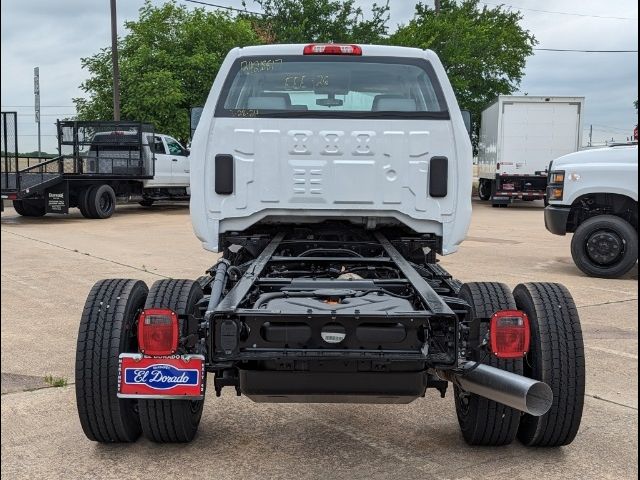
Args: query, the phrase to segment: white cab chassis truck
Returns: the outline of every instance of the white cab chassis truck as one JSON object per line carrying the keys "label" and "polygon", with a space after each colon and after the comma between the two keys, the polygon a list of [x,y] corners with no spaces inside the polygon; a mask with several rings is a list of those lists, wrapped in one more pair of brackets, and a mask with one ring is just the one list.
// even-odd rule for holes
{"label": "white cab chassis truck", "polygon": [[15,165],[7,164],[2,176],[2,198],[13,200],[13,206],[18,214],[29,217],[39,217],[49,213],[68,213],[70,208],[77,207],[85,218],[107,219],[115,212],[116,204],[138,202],[144,206],[151,206],[155,201],[164,200],[184,201],[189,199],[190,182],[189,152],[176,140],[168,135],[156,134],[151,126],[136,122],[61,121],[57,122],[59,156],[21,169],[16,158]]}
{"label": "white cab chassis truck", "polygon": [[582,414],[585,375],[582,339],[577,309],[568,291],[559,284],[526,283],[512,290],[501,282],[459,283],[438,264],[436,256],[452,254],[466,235],[471,213],[472,154],[469,133],[443,67],[434,52],[398,47],[311,44],[235,48],[228,54],[212,87],[193,140],[191,162],[191,215],[194,228],[205,249],[223,254],[206,275],[196,280],[160,280],[148,288],[142,281],[117,279],[99,281],[91,290],[82,317],[77,345],[76,390],[80,420],[87,437],[98,442],[131,442],[141,434],[156,442],[187,442],[196,435],[206,391],[218,395],[227,386],[257,402],[333,402],[406,404],[424,396],[428,388],[444,396],[450,383],[463,438],[472,445],[507,445],[517,438],[530,447],[568,445],[577,434]]}
{"label": "white cab chassis truck", "polygon": [[582,139],[582,113],[584,109],[584,97],[504,96],[500,96],[482,112],[478,150],[478,171],[479,183],[478,192],[481,200],[490,200],[494,207],[507,207],[515,198],[527,201],[544,199],[547,185],[547,168],[551,160],[560,156],[579,151]]}
{"label": "white cab chassis truck", "polygon": [[549,205],[545,208],[545,225],[550,232],[559,235],[573,234],[571,245],[571,253],[577,267],[589,276],[615,278],[624,275],[636,265],[638,257],[638,146],[619,146],[581,151],[558,158],[551,163],[548,190]]}

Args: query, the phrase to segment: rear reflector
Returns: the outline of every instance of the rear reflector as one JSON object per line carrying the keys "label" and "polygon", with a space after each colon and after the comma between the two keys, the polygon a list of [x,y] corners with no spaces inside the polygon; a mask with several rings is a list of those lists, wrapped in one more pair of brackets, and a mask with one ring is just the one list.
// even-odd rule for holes
{"label": "rear reflector", "polygon": [[493,315],[490,321],[490,350],[497,358],[513,359],[524,357],[529,350],[530,342],[530,331],[529,320],[527,316],[524,312],[515,310],[505,310],[497,312]]}
{"label": "rear reflector", "polygon": [[304,47],[303,55],[341,55],[362,56],[362,48],[357,45],[322,44],[311,44]]}
{"label": "rear reflector", "polygon": [[172,355],[177,351],[179,331],[177,314],[169,309],[145,309],[140,315],[138,325],[138,342],[140,351],[146,355],[158,356]]}

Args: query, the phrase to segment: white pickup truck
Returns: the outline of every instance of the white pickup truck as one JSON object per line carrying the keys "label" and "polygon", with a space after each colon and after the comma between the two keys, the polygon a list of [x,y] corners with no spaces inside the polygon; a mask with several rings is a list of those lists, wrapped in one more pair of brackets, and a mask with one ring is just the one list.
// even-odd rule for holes
{"label": "white pickup truck", "polygon": [[571,244],[572,257],[579,269],[591,276],[614,278],[624,275],[636,264],[638,256],[638,146],[620,146],[582,151],[560,157],[551,163],[547,196],[549,203],[545,211],[545,225],[550,232],[559,235],[574,233]]}

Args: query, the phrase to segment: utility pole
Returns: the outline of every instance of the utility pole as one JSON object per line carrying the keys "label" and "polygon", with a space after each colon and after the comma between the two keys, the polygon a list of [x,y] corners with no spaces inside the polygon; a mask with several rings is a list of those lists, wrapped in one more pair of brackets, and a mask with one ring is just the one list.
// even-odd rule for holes
{"label": "utility pole", "polygon": [[117,23],[116,4],[116,0],[110,0],[111,14],[112,59],[113,71],[113,116],[115,121],[120,121],[120,86],[119,71],[118,58],[117,35]]}
{"label": "utility pole", "polygon": [[592,144],[593,127],[593,126],[594,125],[590,125],[589,138],[589,145],[591,148]]}
{"label": "utility pole", "polygon": [[435,12],[437,16],[440,12],[441,4],[441,0],[435,0],[434,2]]}
{"label": "utility pole", "polygon": [[35,121],[37,124],[37,130],[38,152],[38,159],[41,155],[41,133],[40,110],[40,95],[39,72],[39,67],[34,67],[34,89]]}

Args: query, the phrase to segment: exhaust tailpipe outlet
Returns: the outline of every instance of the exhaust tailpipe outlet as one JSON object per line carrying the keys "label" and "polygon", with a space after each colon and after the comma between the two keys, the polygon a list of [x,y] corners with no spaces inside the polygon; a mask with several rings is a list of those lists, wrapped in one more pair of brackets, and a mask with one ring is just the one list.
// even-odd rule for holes
{"label": "exhaust tailpipe outlet", "polygon": [[450,371],[442,370],[437,371],[438,376],[455,384],[467,392],[473,393],[537,417],[546,414],[552,406],[553,396],[551,388],[545,383],[489,366],[482,364],[476,367],[476,362],[466,362],[461,369],[469,371],[465,373],[454,373]]}

